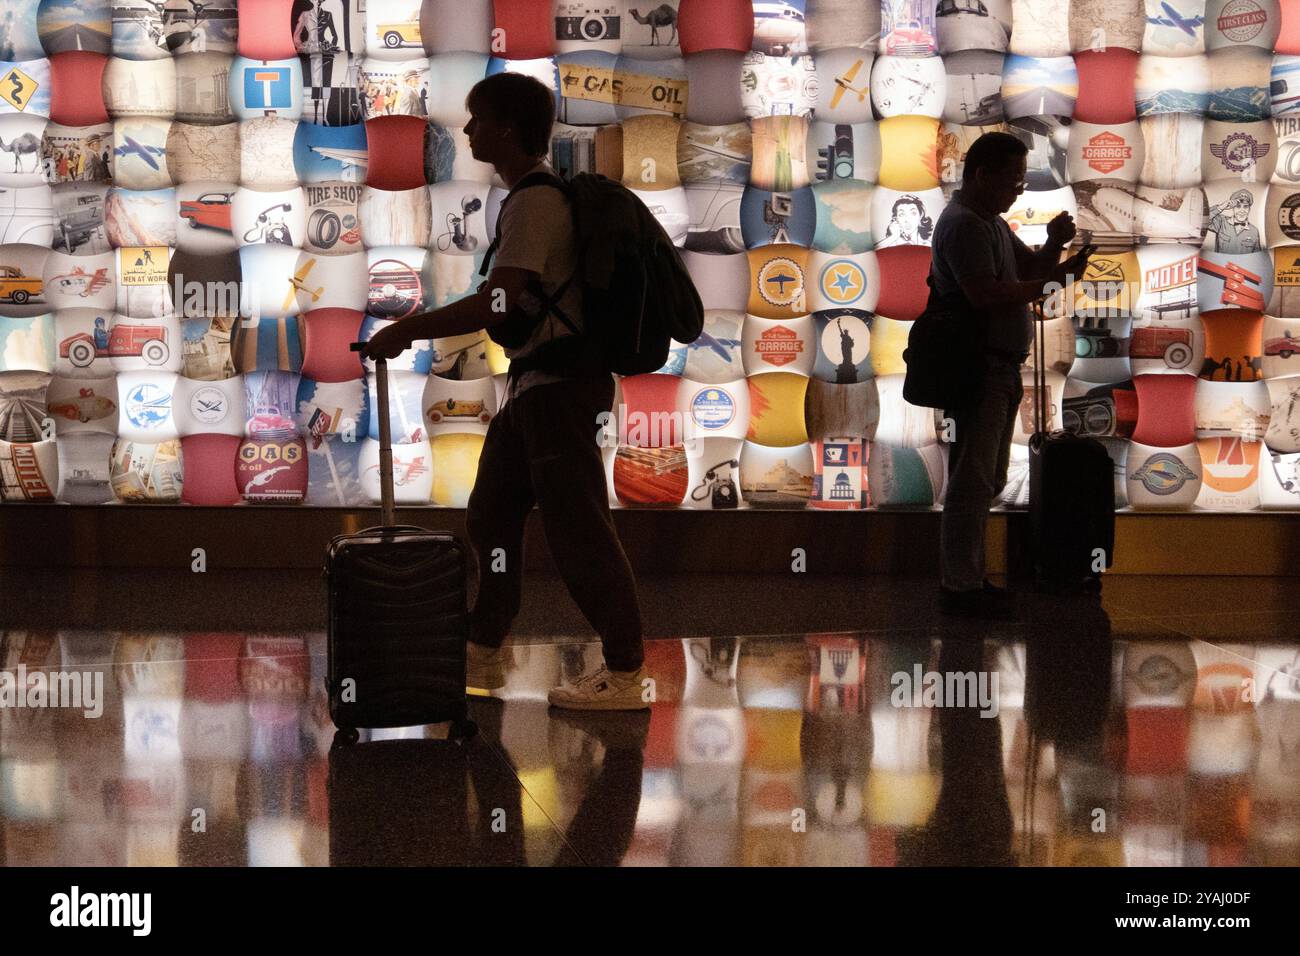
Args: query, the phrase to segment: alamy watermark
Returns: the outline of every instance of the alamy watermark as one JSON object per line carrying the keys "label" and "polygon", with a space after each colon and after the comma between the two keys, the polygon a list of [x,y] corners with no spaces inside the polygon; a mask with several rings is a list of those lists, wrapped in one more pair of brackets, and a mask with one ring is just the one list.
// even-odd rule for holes
{"label": "alamy watermark", "polygon": [[67,893],[56,893],[51,898],[50,926],[58,928],[97,927],[116,927],[129,928],[134,936],[149,936],[151,931],[151,912],[152,894],[147,892],[95,893],[82,891],[78,885],[73,885]]}
{"label": "alamy watermark", "polygon": [[923,707],[930,708],[978,708],[981,718],[997,717],[998,711],[998,671],[924,671],[921,664],[917,662],[910,671],[897,671],[892,675],[890,701],[893,706],[899,708]]}
{"label": "alamy watermark", "polygon": [[104,675],[102,670],[83,671],[39,670],[28,672],[26,665],[20,664],[15,671],[0,671],[0,709],[31,709],[62,708],[81,709],[85,717],[93,719],[102,716],[104,700]]}

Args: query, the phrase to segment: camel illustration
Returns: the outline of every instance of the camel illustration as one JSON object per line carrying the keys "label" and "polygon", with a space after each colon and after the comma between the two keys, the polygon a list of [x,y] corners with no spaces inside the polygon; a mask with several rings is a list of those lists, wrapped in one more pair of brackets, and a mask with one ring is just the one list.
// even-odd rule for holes
{"label": "camel illustration", "polygon": [[24,154],[33,154],[34,160],[31,171],[35,171],[39,166],[39,156],[41,141],[36,135],[30,132],[25,132],[6,143],[0,137],[0,151],[8,152],[12,155],[13,165],[11,172],[24,172],[21,156]]}
{"label": "camel illustration", "polygon": [[640,24],[651,26],[651,46],[659,45],[659,35],[658,31],[660,27],[671,27],[671,37],[667,45],[675,44],[677,40],[677,11],[671,6],[667,4],[662,4],[643,16],[635,8],[629,10],[629,15]]}
{"label": "camel illustration", "polygon": [[1246,361],[1234,363],[1231,356],[1225,356],[1222,361],[1217,361],[1207,356],[1204,360],[1199,377],[1214,381],[1216,373],[1222,373],[1222,381],[1237,382],[1257,380],[1262,376],[1262,356],[1246,356],[1241,357]]}
{"label": "camel illustration", "polygon": [[1221,362],[1206,356],[1203,361],[1202,367],[1199,374],[1200,379],[1213,380],[1216,373],[1221,371],[1224,372],[1225,380],[1228,380],[1231,373],[1231,358],[1227,357]]}

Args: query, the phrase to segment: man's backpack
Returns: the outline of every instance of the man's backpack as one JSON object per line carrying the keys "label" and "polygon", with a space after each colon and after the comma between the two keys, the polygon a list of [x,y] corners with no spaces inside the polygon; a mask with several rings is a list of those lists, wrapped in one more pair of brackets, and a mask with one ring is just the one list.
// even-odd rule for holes
{"label": "man's backpack", "polygon": [[[671,340],[687,345],[698,339],[703,327],[703,304],[673,242],[645,204],[625,186],[598,174],[580,173],[567,183],[550,173],[534,173],[517,183],[501,206],[523,189],[544,186],[559,189],[567,195],[573,217],[577,271],[549,297],[536,290],[544,307],[533,315],[513,314],[487,330],[494,343],[516,349],[526,342],[537,324],[551,312],[577,336],[560,338],[511,363],[514,373],[530,368],[562,369],[573,364],[574,346],[578,344],[605,369],[624,376],[657,371],[667,363]],[[579,281],[583,297],[582,330],[557,306],[571,282]],[[484,259],[479,275],[488,276],[500,233]]]}

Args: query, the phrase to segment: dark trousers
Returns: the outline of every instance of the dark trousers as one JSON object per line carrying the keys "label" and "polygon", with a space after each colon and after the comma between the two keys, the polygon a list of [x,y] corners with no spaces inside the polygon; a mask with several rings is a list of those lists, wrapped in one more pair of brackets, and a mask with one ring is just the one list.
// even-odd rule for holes
{"label": "dark trousers", "polygon": [[954,440],[950,447],[947,489],[941,521],[941,573],[943,586],[955,590],[978,590],[983,584],[985,560],[985,529],[990,506],[1006,484],[1012,439],[1024,389],[1019,364],[1010,360],[990,357],[981,395],[968,405],[944,411],[953,420]]}
{"label": "dark trousers", "polygon": [[478,564],[478,595],[471,613],[471,639],[484,646],[501,646],[520,607],[524,564],[523,544],[526,519],[535,503],[539,508],[548,545],[569,593],[601,639],[606,663],[611,670],[633,671],[643,664],[642,625],[634,578],[611,517],[604,464],[597,440],[599,414],[611,409],[615,386],[611,375],[602,375],[533,386],[506,402],[489,426],[467,512],[467,533]]}

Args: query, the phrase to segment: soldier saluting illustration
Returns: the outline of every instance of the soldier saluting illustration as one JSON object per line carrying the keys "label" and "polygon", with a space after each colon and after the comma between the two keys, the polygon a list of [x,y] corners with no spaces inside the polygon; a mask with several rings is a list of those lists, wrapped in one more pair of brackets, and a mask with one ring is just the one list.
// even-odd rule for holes
{"label": "soldier saluting illustration", "polygon": [[1210,207],[1208,229],[1215,234],[1215,251],[1220,253],[1239,254],[1259,251],[1262,247],[1258,229],[1247,221],[1253,206],[1253,197],[1247,188],[1237,189],[1225,202]]}

